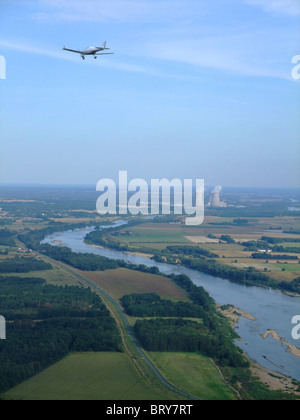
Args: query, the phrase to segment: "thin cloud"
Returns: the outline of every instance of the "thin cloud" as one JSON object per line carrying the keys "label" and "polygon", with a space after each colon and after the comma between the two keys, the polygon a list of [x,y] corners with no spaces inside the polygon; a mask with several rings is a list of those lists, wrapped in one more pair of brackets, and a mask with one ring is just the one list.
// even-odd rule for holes
{"label": "thin cloud", "polygon": [[113,22],[117,23],[124,22],[151,22],[149,23],[174,20],[174,18],[181,18],[190,15],[191,7],[196,5],[196,9],[199,9],[199,5],[192,0],[163,0],[159,1],[145,0],[63,0],[38,0],[41,11],[31,15],[34,19],[41,20],[75,21],[98,22]]}
{"label": "thin cloud", "polygon": [[[7,41],[0,41],[0,46],[6,48],[26,53],[48,57],[56,59],[74,62],[81,63],[81,59],[80,56],[62,51],[52,50],[46,47],[44,48],[31,45]],[[154,68],[130,63],[126,62],[122,62],[114,58],[110,60],[103,59],[96,62],[93,60],[87,60],[81,64],[88,65],[98,65],[102,67],[109,68],[118,71],[122,71],[145,74],[150,76],[165,77],[179,77],[181,76],[172,75],[165,73]]]}
{"label": "thin cloud", "polygon": [[[196,0],[160,0],[158,1],[148,0],[42,0],[37,0],[39,11],[35,12],[30,15],[33,19],[40,21],[90,22],[111,23],[171,23],[189,21],[194,22],[197,18],[205,16],[213,9],[217,9],[221,10],[224,6],[224,0],[211,0],[208,2]],[[294,16],[300,16],[300,0],[227,0],[229,8],[234,8],[238,3],[259,8],[266,12],[276,14]]]}
{"label": "thin cloud", "polygon": [[[80,21],[97,22],[138,22],[143,23],[148,22],[152,23],[157,22],[168,22],[176,20],[181,21],[185,19],[194,19],[200,16],[204,16],[209,8],[206,2],[200,2],[197,0],[161,0],[159,1],[147,0],[40,0],[37,1],[41,10],[31,16],[38,20]],[[300,15],[300,0],[228,0],[228,6],[234,6],[238,3],[243,3],[250,6],[258,7],[266,12],[296,16]],[[214,3],[216,8],[224,6],[224,0],[210,0],[209,3]]]}
{"label": "thin cloud", "polygon": [[18,51],[32,54],[45,56],[69,61],[74,61],[74,57],[70,56],[66,56],[62,51],[48,50],[50,49],[38,47],[26,44],[17,43],[8,41],[0,41],[0,46],[4,47],[5,48],[16,50]]}
{"label": "thin cloud", "polygon": [[230,73],[248,77],[260,77],[277,78],[291,80],[290,67],[290,55],[285,51],[286,45],[282,38],[283,44],[279,46],[276,35],[272,36],[272,42],[268,41],[262,42],[264,34],[258,33],[246,33],[238,32],[232,35],[217,36],[210,38],[195,39],[191,38],[179,39],[165,40],[158,42],[152,39],[147,46],[140,47],[140,54],[144,54],[151,58],[179,63],[192,66],[200,71],[205,71],[213,70],[225,74]]}
{"label": "thin cloud", "polygon": [[263,9],[264,11],[273,13],[284,14],[292,16],[299,16],[300,14],[300,1],[298,0],[244,0],[245,2],[246,3],[250,5],[257,6]]}

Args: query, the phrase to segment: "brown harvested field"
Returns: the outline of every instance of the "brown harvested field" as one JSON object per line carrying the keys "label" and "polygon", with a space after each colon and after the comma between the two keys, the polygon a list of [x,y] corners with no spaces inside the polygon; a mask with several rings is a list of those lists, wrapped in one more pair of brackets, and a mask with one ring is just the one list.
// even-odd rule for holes
{"label": "brown harvested field", "polygon": [[163,298],[175,300],[188,300],[186,293],[169,279],[164,277],[122,268],[114,270],[109,270],[102,272],[84,272],[77,270],[75,270],[103,289],[113,297],[113,298],[118,299],[122,298],[125,294],[140,293],[156,293]]}
{"label": "brown harvested field", "polygon": [[[272,269],[272,273],[269,273],[272,277],[273,278],[279,281],[285,281],[290,282],[294,280],[297,276],[297,273],[287,271],[283,272],[281,270],[279,271],[273,271]],[[299,278],[299,274],[298,272],[298,276]]]}
{"label": "brown harvested field", "polygon": [[220,258],[240,259],[251,259],[251,256],[252,252],[245,251],[241,250],[232,250],[234,249],[222,250],[217,249],[212,251],[217,254],[218,254]]}

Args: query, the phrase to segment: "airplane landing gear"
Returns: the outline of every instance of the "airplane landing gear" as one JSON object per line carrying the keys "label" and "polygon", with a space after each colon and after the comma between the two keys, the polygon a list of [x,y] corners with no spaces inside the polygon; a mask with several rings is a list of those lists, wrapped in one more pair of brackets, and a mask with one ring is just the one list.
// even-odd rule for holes
{"label": "airplane landing gear", "polygon": [[82,59],[85,60],[85,56],[83,55],[82,54]]}
{"label": "airplane landing gear", "polygon": [[94,55],[94,59],[97,59],[96,55],[95,57]]}

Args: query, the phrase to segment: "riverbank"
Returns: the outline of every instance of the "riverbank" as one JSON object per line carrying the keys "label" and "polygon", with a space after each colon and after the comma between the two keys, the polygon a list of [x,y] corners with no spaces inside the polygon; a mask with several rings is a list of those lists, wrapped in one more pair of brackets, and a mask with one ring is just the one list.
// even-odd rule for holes
{"label": "riverbank", "polygon": [[300,400],[300,385],[295,380],[280,373],[272,371],[260,365],[256,362],[252,360],[247,356],[250,363],[250,370],[253,376],[257,378],[261,382],[265,385],[271,390],[292,393],[297,396],[297,400]]}
{"label": "riverbank", "polygon": [[[300,384],[293,379],[280,373],[272,371],[253,360],[246,354],[245,354],[250,364],[250,370],[253,376],[265,385],[271,390],[293,393],[300,399]],[[258,320],[253,315],[238,308],[232,305],[217,305],[217,310],[229,319],[234,330],[241,317],[243,317],[252,321]],[[270,334],[275,339],[287,346],[289,352],[297,357],[300,357],[300,349],[284,341],[275,330],[268,330],[262,336],[265,340]]]}
{"label": "riverbank", "polygon": [[272,330],[268,330],[262,335],[261,335],[263,339],[265,339],[270,335],[276,340],[280,342],[285,345],[290,353],[299,358],[300,358],[300,348],[287,342],[282,338],[279,335],[276,331]]}
{"label": "riverbank", "polygon": [[134,252],[126,251],[125,253],[128,255],[137,256],[147,258],[152,258],[153,256],[153,254],[148,254],[140,252]]}
{"label": "riverbank", "polygon": [[217,310],[225,316],[230,320],[233,326],[238,323],[240,316],[252,321],[256,321],[257,319],[251,314],[245,311],[244,311],[239,308],[232,305],[217,305]]}
{"label": "riverbank", "polygon": [[291,292],[278,290],[278,293],[282,293],[288,296],[299,298],[300,298],[300,294],[295,292]]}
{"label": "riverbank", "polygon": [[104,249],[104,247],[99,245],[95,245],[93,244],[87,243],[87,245],[92,247],[95,248],[100,249]]}

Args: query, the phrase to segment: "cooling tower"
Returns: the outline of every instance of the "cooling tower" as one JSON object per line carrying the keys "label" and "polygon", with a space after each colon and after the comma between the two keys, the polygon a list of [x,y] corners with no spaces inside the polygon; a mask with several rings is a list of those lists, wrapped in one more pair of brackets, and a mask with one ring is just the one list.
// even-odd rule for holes
{"label": "cooling tower", "polygon": [[226,203],[221,201],[220,200],[220,192],[222,191],[222,187],[220,186],[216,186],[211,193],[208,205],[210,207],[226,207]]}
{"label": "cooling tower", "polygon": [[211,192],[210,199],[210,206],[213,207],[219,207],[221,206],[220,197],[218,192],[213,192],[212,194]]}

